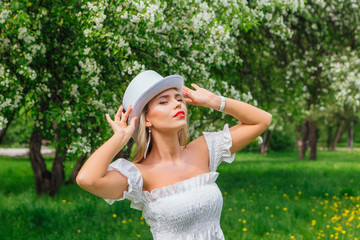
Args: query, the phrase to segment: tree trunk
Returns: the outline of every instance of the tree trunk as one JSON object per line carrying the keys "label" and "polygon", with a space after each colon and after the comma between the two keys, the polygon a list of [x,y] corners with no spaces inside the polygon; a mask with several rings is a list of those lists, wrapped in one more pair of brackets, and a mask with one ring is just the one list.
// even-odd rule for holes
{"label": "tree trunk", "polygon": [[345,120],[342,120],[338,129],[337,130],[334,142],[332,146],[332,151],[335,151],[336,149],[336,147],[340,138],[342,129],[345,123]]}
{"label": "tree trunk", "polygon": [[351,121],[348,128],[347,144],[347,147],[351,149],[352,150],[353,150],[354,142],[353,126],[353,121]]}
{"label": "tree trunk", "polygon": [[312,123],[311,121],[310,133],[310,137],[309,141],[310,145],[310,155],[309,159],[314,161],[316,160],[317,146],[317,128],[316,123],[314,120]]}
{"label": "tree trunk", "polygon": [[86,155],[81,155],[78,159],[74,168],[67,182],[66,183],[66,184],[70,184],[74,183],[77,176],[77,175],[86,159],[87,155],[85,154]]}
{"label": "tree trunk", "polygon": [[65,177],[64,167],[63,162],[65,161],[66,157],[67,148],[61,148],[57,147],[56,152],[55,158],[53,164],[51,175],[51,182],[50,193],[49,191],[50,196],[54,196],[59,190],[63,181],[64,181]]}
{"label": "tree trunk", "polygon": [[329,125],[328,127],[328,131],[327,146],[328,150],[332,149],[331,148],[332,143],[333,139],[331,138],[333,138],[332,133],[332,126]]}
{"label": "tree trunk", "polygon": [[127,146],[126,150],[124,151],[122,150],[113,158],[116,159],[120,158],[129,159],[132,147],[134,143],[134,141],[132,137],[128,142],[126,146]]}
{"label": "tree trunk", "polygon": [[0,144],[1,144],[3,140],[7,130],[11,123],[13,119],[14,115],[14,114],[15,113],[11,114],[12,115],[8,117],[7,120],[9,122],[7,122],[5,127],[0,130]]}
{"label": "tree trunk", "polygon": [[299,153],[299,158],[300,160],[304,159],[307,148],[309,135],[309,121],[308,119],[304,119],[304,123],[302,137],[301,145]]}
{"label": "tree trunk", "polygon": [[41,195],[43,193],[48,193],[50,192],[51,180],[51,172],[47,171],[45,162],[41,154],[41,149],[42,135],[40,131],[36,128],[32,131],[32,135],[30,139],[29,148],[30,146],[30,152],[29,154],[34,176],[36,191],[37,195]]}
{"label": "tree trunk", "polygon": [[298,124],[297,122],[296,127],[295,133],[296,145],[296,151],[300,151],[300,146],[299,142],[301,138],[301,124]]}
{"label": "tree trunk", "polygon": [[63,163],[66,157],[66,148],[61,149],[58,147],[56,151],[56,155],[54,161],[51,172],[46,169],[46,165],[44,159],[41,154],[41,149],[42,135],[40,131],[36,128],[35,128],[30,139],[30,159],[32,167],[34,173],[34,177],[36,190],[37,195],[46,194],[53,196],[58,192],[63,181],[65,176]]}
{"label": "tree trunk", "polygon": [[268,153],[270,141],[271,134],[270,130],[266,130],[262,135],[263,139],[263,142],[260,146],[260,154],[263,154]]}

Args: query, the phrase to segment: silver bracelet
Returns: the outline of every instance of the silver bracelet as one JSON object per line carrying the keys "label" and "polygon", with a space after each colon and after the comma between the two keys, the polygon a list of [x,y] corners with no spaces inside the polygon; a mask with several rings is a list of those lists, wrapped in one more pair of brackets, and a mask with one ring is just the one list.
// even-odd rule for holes
{"label": "silver bracelet", "polygon": [[221,103],[220,107],[218,111],[222,112],[224,110],[225,106],[225,97],[221,96],[220,95],[221,99]]}

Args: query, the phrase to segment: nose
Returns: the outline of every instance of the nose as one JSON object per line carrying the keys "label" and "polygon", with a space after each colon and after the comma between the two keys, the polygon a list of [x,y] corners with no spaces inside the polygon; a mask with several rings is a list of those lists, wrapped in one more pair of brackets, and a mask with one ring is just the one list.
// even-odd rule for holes
{"label": "nose", "polygon": [[176,100],[176,108],[180,108],[181,106],[181,102],[180,102]]}
{"label": "nose", "polygon": [[176,108],[180,108],[181,106],[181,102],[176,99],[174,99],[175,103],[174,106],[175,110]]}

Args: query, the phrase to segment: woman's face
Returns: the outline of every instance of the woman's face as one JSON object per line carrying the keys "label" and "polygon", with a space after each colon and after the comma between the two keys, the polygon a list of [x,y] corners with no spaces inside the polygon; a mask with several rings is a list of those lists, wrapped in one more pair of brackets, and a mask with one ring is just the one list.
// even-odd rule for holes
{"label": "woman's face", "polygon": [[185,127],[187,123],[187,111],[186,106],[183,100],[183,97],[177,89],[173,88],[164,91],[159,94],[152,99],[148,104],[148,112],[146,115],[146,126],[151,128],[155,130],[168,132],[171,131],[177,131]]}

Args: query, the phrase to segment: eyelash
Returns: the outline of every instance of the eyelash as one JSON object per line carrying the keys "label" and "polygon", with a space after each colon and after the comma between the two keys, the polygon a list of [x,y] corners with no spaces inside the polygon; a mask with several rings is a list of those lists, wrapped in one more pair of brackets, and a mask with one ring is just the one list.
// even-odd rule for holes
{"label": "eyelash", "polygon": [[[168,102],[166,101],[163,101],[159,102],[159,104],[166,104]],[[183,101],[182,97],[181,99],[177,99],[177,101],[183,102]]]}

